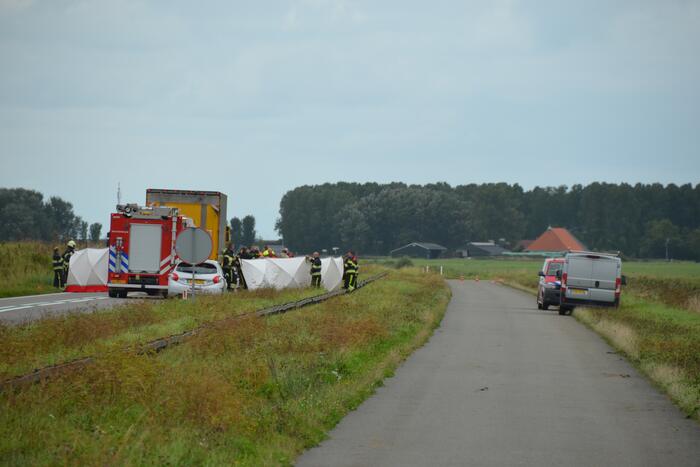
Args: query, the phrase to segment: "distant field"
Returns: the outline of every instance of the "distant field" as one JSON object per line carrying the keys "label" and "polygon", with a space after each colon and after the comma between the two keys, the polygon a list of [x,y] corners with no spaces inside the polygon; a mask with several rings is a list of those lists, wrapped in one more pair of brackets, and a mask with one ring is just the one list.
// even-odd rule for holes
{"label": "distant field", "polygon": [[[449,278],[458,278],[463,275],[467,278],[472,278],[478,275],[488,278],[504,273],[521,272],[533,272],[534,281],[537,282],[537,271],[541,268],[544,259],[468,259],[451,258],[434,260],[416,259],[410,259],[417,266],[428,266],[439,269],[443,265],[444,274]],[[650,276],[662,278],[677,278],[700,279],[700,263],[684,261],[623,261],[623,273],[631,277],[640,276]],[[390,263],[396,259],[385,258],[374,260],[379,263]]]}

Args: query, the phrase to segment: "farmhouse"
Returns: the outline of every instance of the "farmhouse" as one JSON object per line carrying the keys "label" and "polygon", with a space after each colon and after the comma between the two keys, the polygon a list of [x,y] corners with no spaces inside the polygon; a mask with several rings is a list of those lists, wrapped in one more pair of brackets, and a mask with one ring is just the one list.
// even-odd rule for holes
{"label": "farmhouse", "polygon": [[414,242],[393,250],[389,253],[393,257],[401,257],[405,256],[415,258],[421,258],[432,259],[439,258],[447,248],[437,244],[425,242]]}
{"label": "farmhouse", "polygon": [[564,252],[570,250],[585,250],[586,248],[575,236],[565,228],[557,227],[548,227],[548,229],[535,240],[526,248],[525,252]]}

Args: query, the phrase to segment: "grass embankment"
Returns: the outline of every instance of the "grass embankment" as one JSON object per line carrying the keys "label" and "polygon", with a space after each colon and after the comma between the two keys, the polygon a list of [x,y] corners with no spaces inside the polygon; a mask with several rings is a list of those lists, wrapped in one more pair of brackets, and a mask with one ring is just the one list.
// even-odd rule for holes
{"label": "grass embankment", "polygon": [[199,296],[196,302],[168,299],[129,300],[125,305],[93,313],[78,313],[54,316],[16,326],[0,324],[0,380],[27,373],[34,369],[68,361],[81,357],[110,353],[166,336],[181,333],[211,321],[220,320],[275,305],[300,300],[323,292],[310,288],[279,291],[264,290],[229,293],[221,297]]}
{"label": "grass embankment", "polygon": [[36,242],[9,242],[0,244],[0,283],[0,298],[27,295],[49,293],[61,291],[53,287],[53,278],[52,263],[53,247],[47,244]]}
{"label": "grass embankment", "polygon": [[[577,308],[574,313],[574,317],[599,333],[657,385],[668,393],[673,400],[687,415],[700,421],[700,264],[688,262],[641,262],[625,261],[623,265],[623,272],[628,278],[628,285],[623,288],[622,303],[619,309]],[[431,270],[438,271],[441,265],[447,278],[457,278],[495,280],[535,294],[538,281],[537,271],[541,268],[543,260],[482,260],[447,259],[443,260],[412,260],[420,267],[430,266]]]}
{"label": "grass embankment", "polygon": [[184,344],[157,355],[143,356],[121,352],[109,353],[83,372],[14,393],[0,393],[0,464],[138,464],[289,465],[298,453],[322,440],[329,429],[367,397],[402,360],[425,341],[439,323],[449,299],[449,291],[440,277],[411,270],[400,270],[352,294],[283,315],[263,319],[246,317],[204,332]]}

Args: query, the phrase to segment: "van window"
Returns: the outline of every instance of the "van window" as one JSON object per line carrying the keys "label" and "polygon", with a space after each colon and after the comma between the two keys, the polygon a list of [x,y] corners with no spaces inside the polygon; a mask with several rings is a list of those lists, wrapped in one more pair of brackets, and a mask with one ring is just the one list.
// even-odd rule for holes
{"label": "van window", "polygon": [[546,275],[553,276],[551,275],[556,275],[557,271],[561,271],[563,267],[563,263],[559,262],[550,262],[547,269],[546,274]]}

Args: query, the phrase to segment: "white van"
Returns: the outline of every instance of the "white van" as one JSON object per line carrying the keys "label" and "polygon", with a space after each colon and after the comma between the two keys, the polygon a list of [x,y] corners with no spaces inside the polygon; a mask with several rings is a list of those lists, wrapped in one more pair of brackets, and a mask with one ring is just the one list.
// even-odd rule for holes
{"label": "white van", "polygon": [[561,300],[560,315],[569,312],[577,305],[592,306],[603,306],[618,307],[620,302],[621,286],[626,282],[621,273],[621,260],[618,255],[590,252],[583,252],[578,251],[566,253],[561,274]]}

